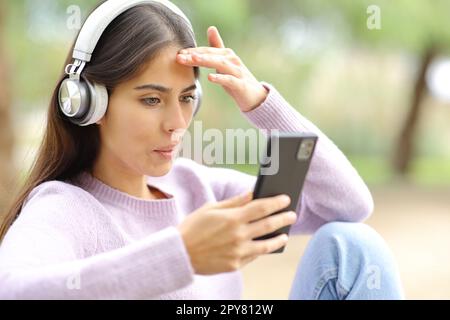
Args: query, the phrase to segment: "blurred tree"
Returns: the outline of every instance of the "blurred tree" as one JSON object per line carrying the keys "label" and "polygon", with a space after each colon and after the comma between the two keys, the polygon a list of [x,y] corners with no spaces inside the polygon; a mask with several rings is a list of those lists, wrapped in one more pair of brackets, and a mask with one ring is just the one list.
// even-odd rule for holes
{"label": "blurred tree", "polygon": [[13,131],[11,115],[11,99],[10,84],[7,57],[5,47],[3,43],[4,39],[4,22],[7,10],[7,5],[5,1],[0,1],[0,219],[8,201],[10,185],[11,185],[14,174],[12,165],[13,147]]}
{"label": "blurred tree", "polygon": [[[394,48],[409,52],[416,56],[416,75],[411,84],[412,89],[409,107],[403,124],[399,131],[399,135],[393,155],[393,166],[398,174],[404,175],[409,171],[411,162],[415,152],[414,147],[418,126],[423,109],[423,100],[427,92],[425,77],[431,63],[438,54],[450,53],[450,21],[447,16],[450,11],[450,2],[445,0],[425,1],[408,1],[404,0],[392,1],[385,0],[377,1],[377,5],[380,10],[381,26],[380,30],[372,30],[362,27],[367,23],[368,13],[367,8],[374,2],[370,1],[356,1],[344,0],[346,15],[351,23],[354,36],[375,48],[390,49]],[[361,15],[362,10],[366,10],[367,15]]]}
{"label": "blurred tree", "polygon": [[[379,0],[375,3],[371,0],[339,0],[335,1],[319,0],[300,0],[290,1],[288,6],[285,2],[265,0],[250,0],[250,10],[256,14],[271,18],[265,20],[268,29],[275,27],[290,17],[319,18],[330,23],[337,28],[339,33],[347,33],[345,36],[357,45],[363,44],[376,50],[390,50],[405,51],[415,56],[417,63],[416,77],[412,82],[410,105],[403,124],[399,131],[399,135],[393,157],[393,166],[397,173],[403,175],[407,173],[414,153],[414,142],[423,107],[422,101],[427,93],[425,78],[428,68],[436,55],[450,53],[450,20],[448,16],[450,9],[450,1],[445,0],[423,1],[415,1],[399,0],[395,1]],[[371,28],[370,23],[374,14],[374,7],[379,13],[379,28]]]}
{"label": "blurred tree", "polygon": [[425,50],[425,51],[421,58],[419,70],[417,74],[412,95],[411,104],[408,114],[406,115],[404,123],[399,136],[395,151],[394,150],[393,165],[397,172],[401,175],[405,175],[409,170],[410,164],[413,157],[414,149],[414,140],[423,107],[423,100],[427,92],[426,77],[427,72],[434,58],[437,54],[437,50],[432,43]]}

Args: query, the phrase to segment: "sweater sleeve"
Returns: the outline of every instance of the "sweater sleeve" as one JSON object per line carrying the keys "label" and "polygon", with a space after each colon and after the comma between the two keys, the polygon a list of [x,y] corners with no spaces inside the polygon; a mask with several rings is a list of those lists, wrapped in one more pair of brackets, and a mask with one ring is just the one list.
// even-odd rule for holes
{"label": "sweater sleeve", "polygon": [[[47,221],[48,212],[60,213],[69,210],[86,210],[71,199],[57,195],[40,197],[38,193],[23,209],[19,217],[9,230],[0,246],[0,299],[151,299],[163,294],[185,287],[193,281],[194,273],[181,237],[177,229],[172,226],[161,230],[121,248],[83,258],[78,257],[79,248],[84,240],[79,238],[78,245],[74,244],[73,235],[66,234],[67,227],[55,228],[55,221]],[[84,203],[78,199],[78,203]],[[70,216],[67,220],[69,224]]]}
{"label": "sweater sleeve", "polygon": [[[313,124],[293,108],[272,85],[262,82],[269,93],[265,101],[258,107],[248,112],[241,112],[253,125],[262,130],[263,134],[267,136],[267,130],[276,129],[285,132],[306,132],[315,133],[319,138],[303,190],[296,209],[298,216],[297,222],[291,228],[290,234],[312,233],[323,224],[330,221],[344,221],[355,222],[365,220],[373,212],[373,200],[369,189],[346,157],[332,141]],[[221,168],[210,176],[219,176],[224,186],[223,195],[224,199],[249,190],[253,190],[257,178],[234,170]]]}

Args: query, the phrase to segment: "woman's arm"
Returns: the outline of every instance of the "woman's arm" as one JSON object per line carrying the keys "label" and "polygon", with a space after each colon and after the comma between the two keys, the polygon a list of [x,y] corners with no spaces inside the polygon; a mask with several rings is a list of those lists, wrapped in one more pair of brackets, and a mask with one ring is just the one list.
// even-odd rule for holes
{"label": "woman's arm", "polygon": [[267,83],[261,82],[269,92],[267,99],[258,107],[248,112],[241,112],[251,123],[260,129],[268,130],[275,129],[286,132],[312,132],[319,136],[316,148],[304,186],[301,200],[297,209],[299,220],[292,228],[292,233],[311,232],[327,221],[361,221],[368,217],[373,211],[373,199],[366,185],[357,172],[345,156],[333,142],[312,123],[295,110],[280,94],[274,87]]}
{"label": "woman's arm", "polygon": [[[77,205],[73,200],[54,195],[53,196],[32,200],[25,206],[16,222],[11,226],[0,247],[0,299],[148,299],[185,287],[193,281],[193,270],[181,236],[175,227],[166,228],[124,247],[84,258],[80,258],[82,244],[97,239],[77,239],[66,231],[78,227],[72,222],[76,214],[80,215],[88,209],[82,204]],[[63,226],[56,228],[54,220],[49,222],[47,217],[55,216],[63,216],[71,227]],[[43,212],[50,202],[53,206],[54,213]],[[65,215],[68,210],[74,214]]]}
{"label": "woman's arm", "polygon": [[[287,132],[311,132],[317,134],[319,138],[309,172],[297,210],[299,218],[292,230],[293,233],[312,232],[325,222],[337,220],[344,221],[360,221],[370,215],[373,209],[373,201],[369,190],[356,171],[344,155],[333,142],[329,139],[314,125],[294,109],[278,92],[275,88],[266,83],[259,82],[243,63],[233,50],[225,47],[217,28],[211,26],[208,30],[208,39],[211,47],[190,48],[181,52],[177,57],[178,61],[184,65],[204,67],[216,69],[217,74],[210,74],[208,78],[211,82],[221,85],[228,94],[234,99],[242,114],[253,124],[260,129],[276,129]],[[224,192],[224,196],[228,197],[234,194],[234,190],[250,189],[254,186],[249,184],[250,178],[237,173],[221,176],[227,187],[228,192]]]}
{"label": "woman's arm", "polygon": [[[334,143],[314,125],[289,105],[274,87],[267,83],[262,82],[269,92],[266,100],[259,106],[251,111],[242,113],[251,123],[260,129],[266,135],[266,130],[275,129],[287,132],[313,132],[319,136],[316,148],[297,208],[298,218],[297,222],[292,226],[290,234],[312,233],[323,224],[330,221],[346,221],[355,222],[365,220],[373,212],[373,200],[371,194],[366,185],[352,165]],[[204,175],[210,178],[213,189],[217,190],[218,198],[222,200],[252,190],[256,182],[256,177],[229,168],[208,168],[209,172]]]}
{"label": "woman's arm", "polygon": [[[242,113],[248,120],[265,134],[265,130],[276,129],[287,132],[313,132],[319,136],[316,148],[297,208],[298,218],[297,222],[292,226],[290,234],[312,233],[319,227],[329,221],[348,221],[352,222],[361,221],[368,217],[373,212],[373,199],[366,185],[352,165],[334,143],[314,125],[289,105],[274,87],[268,83],[262,82],[269,92],[266,100],[259,106],[251,111]],[[256,177],[234,170],[226,168],[210,168],[207,177],[211,177],[213,188],[220,191],[220,201],[253,189],[256,182]]]}
{"label": "woman's arm", "polygon": [[[17,229],[18,234],[9,236],[9,240],[3,245],[1,250],[9,253],[2,253],[0,259],[0,299],[138,299],[153,298],[165,293],[179,289],[189,284],[193,280],[192,272],[186,263],[186,255],[183,242],[176,228],[172,227],[160,231],[142,240],[122,248],[83,259],[71,260],[49,263],[45,261],[32,261],[33,265],[21,264],[17,256],[22,256],[26,262],[29,250],[46,250],[53,255],[51,260],[58,260],[58,256],[66,257],[71,248],[60,245],[66,240],[46,229],[37,230],[32,226]],[[23,239],[26,231],[26,238],[36,242],[24,245],[21,240],[17,244],[17,236]],[[10,258],[15,259],[16,264],[12,267],[8,267]],[[44,248],[42,240],[47,240]]]}

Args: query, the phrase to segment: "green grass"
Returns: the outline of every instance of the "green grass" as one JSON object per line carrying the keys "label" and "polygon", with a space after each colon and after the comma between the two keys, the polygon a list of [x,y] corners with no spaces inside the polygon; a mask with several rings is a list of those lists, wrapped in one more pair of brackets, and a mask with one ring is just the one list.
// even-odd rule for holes
{"label": "green grass", "polygon": [[412,177],[417,183],[427,185],[450,185],[450,159],[421,158],[414,161],[412,168]]}
{"label": "green grass", "polygon": [[373,185],[380,185],[389,183],[393,179],[394,175],[393,171],[388,161],[382,158],[375,157],[359,156],[348,156],[349,160],[355,168],[366,183]]}
{"label": "green grass", "polygon": [[[415,159],[412,164],[410,173],[406,177],[407,181],[420,185],[429,186],[450,186],[450,159],[440,158],[426,158],[424,157]],[[348,156],[349,160],[367,184],[372,185],[386,185],[397,179],[388,160],[380,157],[356,156]],[[224,167],[230,168],[253,175],[257,175],[259,166],[255,165],[237,164],[239,165],[224,165]]]}

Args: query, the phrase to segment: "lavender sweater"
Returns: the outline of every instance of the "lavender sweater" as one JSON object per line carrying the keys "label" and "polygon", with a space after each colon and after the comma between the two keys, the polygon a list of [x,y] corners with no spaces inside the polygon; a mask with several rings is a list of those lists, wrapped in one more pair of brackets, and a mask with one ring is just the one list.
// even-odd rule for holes
{"label": "lavender sweater", "polygon": [[[176,227],[187,215],[209,201],[219,201],[252,189],[257,178],[231,169],[207,167],[185,158],[177,158],[170,172],[162,177],[149,177],[148,183],[158,188],[167,195],[170,199],[148,200],[136,198],[104,184],[86,172],[69,181],[49,181],[37,186],[29,195],[18,218],[8,231],[0,247],[0,298],[9,299],[241,299],[242,281],[240,271],[204,276],[195,274],[182,239]],[[258,129],[276,129],[293,132],[313,132],[320,136],[301,198],[297,206],[298,220],[292,227],[290,234],[312,233],[320,226],[328,221],[361,221],[370,215],[373,209],[373,202],[370,192],[358,174],[340,150],[318,128],[292,108],[272,85],[262,82],[270,90],[267,99],[253,111],[241,113]]]}

